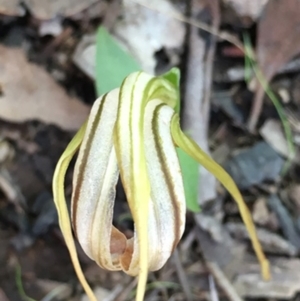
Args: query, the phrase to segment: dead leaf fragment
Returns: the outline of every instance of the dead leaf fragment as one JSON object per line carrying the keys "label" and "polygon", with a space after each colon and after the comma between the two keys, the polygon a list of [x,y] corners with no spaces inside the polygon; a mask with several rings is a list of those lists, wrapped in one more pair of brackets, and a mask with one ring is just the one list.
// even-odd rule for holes
{"label": "dead leaf fragment", "polygon": [[7,159],[8,160],[9,160],[13,158],[15,154],[14,148],[12,146],[9,142],[0,138],[0,163],[5,163]]}
{"label": "dead leaf fragment", "polygon": [[[99,286],[94,289],[94,293],[96,297],[97,300],[107,301],[111,301],[116,300],[117,296],[123,291],[124,291],[124,287],[120,284],[119,284],[111,291]],[[89,301],[89,298],[85,295],[83,295],[81,299],[81,301]]]}
{"label": "dead leaf fragment", "polygon": [[0,13],[5,15],[18,16],[23,16],[25,12],[24,10],[20,5],[20,1],[18,0],[0,0]]}
{"label": "dead leaf fragment", "polygon": [[256,224],[264,226],[265,224],[266,226],[270,218],[270,213],[268,209],[266,204],[266,200],[262,197],[256,200],[253,207],[253,219]]}
{"label": "dead leaf fragment", "polygon": [[298,233],[296,225],[291,212],[290,212],[280,198],[275,194],[271,194],[268,199],[267,204],[271,211],[275,213],[277,217],[284,237],[298,249],[299,252],[300,248],[300,234]]}
{"label": "dead leaf fragment", "polygon": [[79,43],[78,43],[73,56],[73,62],[86,74],[92,79],[95,80],[96,78],[96,36],[94,35],[84,35]]}
{"label": "dead leaf fragment", "polygon": [[40,67],[32,63],[28,62],[22,50],[0,46],[0,82],[3,92],[0,98],[0,118],[13,122],[24,122],[30,120],[38,120],[47,123],[55,124],[66,130],[74,130],[78,129],[88,116],[90,109],[77,99],[68,96],[62,87],[56,83],[54,79],[44,70]]}
{"label": "dead leaf fragment", "polygon": [[64,300],[70,298],[71,293],[72,295],[72,290],[70,285],[66,283],[63,283],[47,279],[37,279],[36,278],[35,283],[41,290],[46,296],[42,299],[45,300],[49,300],[53,299]]}
{"label": "dead leaf fragment", "polygon": [[40,19],[50,19],[58,15],[69,16],[76,14],[87,8],[91,5],[99,1],[100,0],[50,0],[52,1],[46,0],[24,0],[23,2],[27,5],[29,9],[33,14],[36,17]]}
{"label": "dead leaf fragment", "polygon": [[286,63],[299,52],[300,46],[300,40],[298,39],[300,28],[299,29],[300,21],[299,17],[300,3],[298,0],[288,0],[284,1],[270,1],[267,5],[263,16],[260,20],[258,27],[257,52],[257,58],[259,66],[265,76],[269,79]]}
{"label": "dead leaf fragment", "polygon": [[[257,61],[260,69],[268,82],[269,82],[278,71],[282,67],[300,51],[300,39],[298,38],[300,25],[299,13],[300,9],[300,2],[297,0],[286,0],[284,1],[269,1],[261,18],[258,24],[257,55]],[[254,131],[261,111],[264,94],[265,93],[261,85],[256,91],[250,119],[249,118],[248,126],[250,131]]]}
{"label": "dead leaf fragment", "polygon": [[266,120],[262,127],[261,127],[259,132],[266,142],[276,151],[281,155],[287,158],[290,156],[290,152],[288,146],[285,135],[282,128],[281,122],[277,120],[273,119],[269,119],[267,120]]}
{"label": "dead leaf fragment", "polygon": [[210,262],[214,262],[218,264],[218,265],[229,279],[232,279],[238,270],[240,266],[242,266],[245,254],[245,246],[236,240],[231,237],[228,231],[218,220],[211,216],[207,215],[203,213],[199,213],[194,215],[195,221],[197,225],[196,236],[200,246],[203,255],[206,261]]}
{"label": "dead leaf fragment", "polygon": [[293,184],[289,189],[288,191],[288,195],[294,206],[294,210],[296,211],[297,215],[300,215],[300,185],[298,184]]}
{"label": "dead leaf fragment", "polygon": [[233,155],[232,158],[225,163],[225,168],[234,180],[239,188],[243,189],[247,189],[255,185],[259,185],[265,181],[276,181],[280,175],[280,171],[281,171],[284,164],[284,160],[270,145],[263,141],[257,143],[252,147],[248,149],[244,150],[239,153]]}
{"label": "dead leaf fragment", "polygon": [[25,199],[20,189],[16,183],[14,181],[10,174],[5,168],[1,168],[0,171],[0,189],[4,194],[8,200],[17,206],[24,206],[25,202]]}
{"label": "dead leaf fragment", "polygon": [[291,299],[296,293],[300,291],[300,259],[293,259],[275,258],[270,260],[271,273],[272,277],[270,281],[266,281],[262,280],[258,264],[247,263],[243,262],[243,267],[244,273],[238,275],[233,284],[239,294],[244,297],[257,298]]}
{"label": "dead leaf fragment", "polygon": [[[287,0],[283,1],[269,1],[264,12],[263,16],[260,20],[258,29],[257,52],[257,61],[264,75],[269,79],[277,72],[279,68],[283,66],[300,51],[300,40],[298,39],[300,22],[299,18],[300,2],[297,0]],[[279,22],[279,20],[285,20],[285,22]]]}
{"label": "dead leaf fragment", "polygon": [[[258,228],[257,231],[258,238],[261,244],[264,251],[269,253],[276,254],[286,255],[291,256],[295,256],[297,253],[297,248],[277,234],[271,232],[262,228]],[[235,238],[240,239],[249,239],[249,235],[246,228],[242,223],[227,222],[226,227]]]}
{"label": "dead leaf fragment", "polygon": [[0,288],[0,301],[9,301],[9,300],[3,290]]}
{"label": "dead leaf fragment", "polygon": [[39,28],[39,35],[42,36],[51,35],[55,37],[59,36],[63,31],[63,25],[62,27],[63,18],[62,18],[59,16],[49,20],[42,21]]}
{"label": "dead leaf fragment", "polygon": [[266,4],[269,0],[253,0],[249,1],[241,0],[223,0],[223,2],[230,6],[235,10],[238,15],[243,17],[246,16],[250,17],[251,19],[256,20],[261,14]]}
{"label": "dead leaf fragment", "polygon": [[[169,15],[178,14],[178,12],[171,1],[163,0],[153,0],[150,2],[146,0],[130,1],[132,0],[123,0],[123,18],[114,25],[113,32],[119,40],[132,54],[140,63],[144,71],[154,74],[156,64],[155,53],[162,50],[165,51],[170,61],[172,67],[178,63],[180,49],[182,48],[185,36],[185,24]],[[155,9],[150,9],[150,7]]]}

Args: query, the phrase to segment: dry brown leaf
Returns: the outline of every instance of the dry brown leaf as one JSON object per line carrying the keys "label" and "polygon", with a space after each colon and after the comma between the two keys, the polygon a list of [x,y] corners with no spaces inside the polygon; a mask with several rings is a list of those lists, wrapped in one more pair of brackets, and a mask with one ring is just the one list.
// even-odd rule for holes
{"label": "dry brown leaf", "polygon": [[55,124],[66,130],[74,130],[78,129],[88,116],[90,108],[75,98],[69,97],[62,87],[56,83],[54,79],[44,70],[40,67],[32,63],[28,62],[23,51],[17,48],[8,48],[0,45],[0,83],[2,95],[0,97],[0,118],[14,122],[23,122],[29,120],[38,120],[43,122]]}
{"label": "dry brown leaf", "polygon": [[0,288],[0,301],[9,301],[9,300],[6,295],[4,291]]}
{"label": "dry brown leaf", "polygon": [[300,2],[297,0],[287,0],[283,1],[269,1],[262,17],[260,20],[258,27],[257,52],[257,60],[260,68],[267,79],[271,79],[280,68],[297,54],[299,53],[300,49],[299,29],[300,25],[299,13],[300,9]]}
{"label": "dry brown leaf", "polygon": [[0,13],[2,14],[16,16],[20,16],[24,15],[25,12],[20,5],[20,1],[18,0],[0,0]]}
{"label": "dry brown leaf", "polygon": [[100,0],[50,0],[52,1],[46,0],[24,0],[24,3],[28,6],[29,10],[33,13],[34,16],[40,19],[51,19],[57,15],[70,16],[80,12],[88,7],[93,4]]}
{"label": "dry brown leaf", "polygon": [[[257,54],[257,59],[258,65],[268,82],[277,72],[282,67],[297,54],[300,52],[300,41],[299,37],[300,19],[299,20],[300,2],[297,0],[287,0],[283,1],[269,1],[261,18],[258,25]],[[248,125],[250,131],[254,131],[261,109],[263,100],[264,92],[263,88],[260,86],[256,92],[250,119]]]}

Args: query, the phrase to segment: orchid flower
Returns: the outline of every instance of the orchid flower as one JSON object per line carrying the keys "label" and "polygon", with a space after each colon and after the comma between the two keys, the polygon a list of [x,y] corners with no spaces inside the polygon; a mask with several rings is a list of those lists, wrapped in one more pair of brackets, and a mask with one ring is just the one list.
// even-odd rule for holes
{"label": "orchid flower", "polygon": [[[78,277],[90,300],[96,299],[84,276],[78,259],[71,227],[85,253],[101,267],[108,270],[121,270],[130,275],[139,277],[136,300],[143,301],[147,280],[148,272],[160,269],[172,254],[184,232],[186,207],[184,190],[180,165],[175,148],[180,148],[205,168],[214,174],[231,194],[238,204],[243,219],[248,229],[254,249],[261,265],[263,276],[269,279],[269,267],[257,238],[253,222],[240,193],[230,176],[193,141],[181,131],[177,110],[179,99],[179,73],[177,69],[173,69],[163,76],[154,77],[143,72],[136,72],[127,76],[120,87],[102,96],[95,101],[88,119],[69,144],[59,160],[54,174],[53,183],[54,201],[58,211],[60,227],[70,253],[71,258]],[[134,237],[128,238],[112,224],[116,184],[120,175],[134,223]],[[64,179],[69,163],[77,151],[79,151],[74,171],[70,219],[64,194]]]}

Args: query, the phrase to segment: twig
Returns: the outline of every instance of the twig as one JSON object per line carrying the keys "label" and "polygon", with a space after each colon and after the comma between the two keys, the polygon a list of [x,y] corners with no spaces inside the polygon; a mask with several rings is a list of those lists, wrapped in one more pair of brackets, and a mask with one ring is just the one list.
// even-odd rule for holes
{"label": "twig", "polygon": [[257,123],[260,116],[263,104],[263,98],[265,94],[265,92],[261,85],[259,85],[255,94],[255,96],[253,100],[253,104],[251,108],[250,115],[248,123],[248,128],[251,133],[254,133],[256,128]]}
{"label": "twig", "polygon": [[234,288],[223,272],[216,263],[207,261],[206,264],[208,268],[215,278],[218,284],[222,289],[228,298],[232,301],[243,301],[243,299],[239,296]]}
{"label": "twig", "polygon": [[214,301],[219,301],[218,291],[217,290],[213,276],[210,273],[208,280],[209,280],[209,284],[211,300]]}
{"label": "twig", "polygon": [[181,252],[185,253],[186,252],[190,249],[192,244],[196,239],[196,227],[195,227],[190,231],[188,232],[186,237],[185,238],[181,240],[180,247]]}
{"label": "twig", "polygon": [[41,299],[41,301],[50,301],[57,297],[57,296],[61,294],[66,290],[66,285],[64,284],[62,284],[56,287],[56,288],[52,290]]}
{"label": "twig", "polygon": [[176,270],[179,280],[184,292],[187,301],[191,301],[194,300],[190,287],[188,283],[187,277],[185,272],[183,268],[180,260],[179,253],[177,249],[176,248],[173,254],[173,259],[175,264]]}
{"label": "twig", "polygon": [[56,49],[66,40],[73,34],[73,29],[70,27],[66,27],[63,31],[48,44],[45,48],[42,53],[42,58],[45,59],[46,59],[52,55],[55,50]]}
{"label": "twig", "polygon": [[116,299],[124,290],[124,286],[120,284],[118,284],[105,299],[105,301],[112,301],[116,300]]}
{"label": "twig", "polygon": [[[208,140],[207,136],[208,132],[211,86],[212,78],[213,60],[216,43],[216,36],[209,36],[207,41],[200,37],[196,27],[190,27],[190,36],[188,41],[189,45],[187,63],[185,84],[184,103],[182,119],[183,123],[182,125],[184,130],[191,135],[191,136],[204,151],[209,152]],[[200,168],[200,178],[198,187],[200,192],[198,200],[200,205],[216,197],[215,185],[216,181],[213,175],[212,175],[203,168]],[[217,32],[220,23],[219,6],[218,0],[214,0],[209,3],[214,32]],[[197,16],[203,7],[198,8],[200,2],[192,0],[191,5],[191,12],[192,16]]]}
{"label": "twig", "polygon": [[137,280],[139,279],[135,278],[134,277],[134,281],[133,279],[129,284],[123,291],[115,300],[116,301],[123,301],[127,299],[129,295],[135,287],[137,284]]}

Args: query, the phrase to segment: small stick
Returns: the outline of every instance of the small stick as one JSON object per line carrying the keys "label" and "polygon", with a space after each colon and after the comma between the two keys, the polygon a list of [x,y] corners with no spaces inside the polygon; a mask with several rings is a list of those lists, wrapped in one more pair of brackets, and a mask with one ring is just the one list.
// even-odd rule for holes
{"label": "small stick", "polygon": [[217,263],[207,261],[206,264],[208,268],[211,273],[215,278],[218,284],[222,289],[228,298],[229,300],[234,301],[243,301],[243,300],[238,294],[235,289],[226,276],[220,268]]}
{"label": "small stick", "polygon": [[177,249],[176,248],[173,254],[173,259],[175,264],[176,270],[179,280],[184,292],[187,301],[191,301],[194,300],[188,281],[186,274],[183,268],[180,260],[179,253]]}

